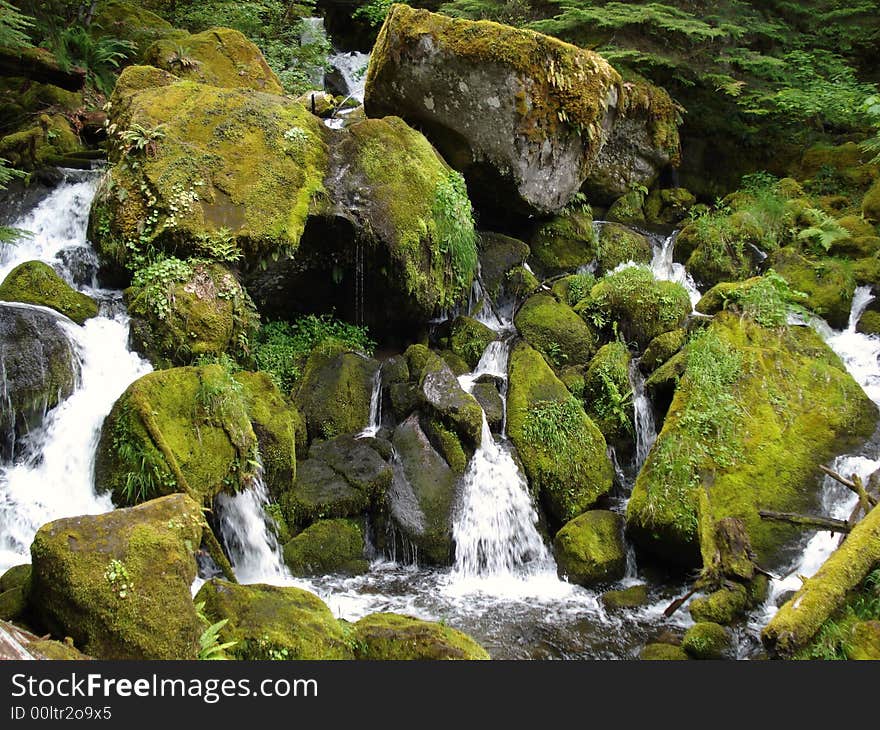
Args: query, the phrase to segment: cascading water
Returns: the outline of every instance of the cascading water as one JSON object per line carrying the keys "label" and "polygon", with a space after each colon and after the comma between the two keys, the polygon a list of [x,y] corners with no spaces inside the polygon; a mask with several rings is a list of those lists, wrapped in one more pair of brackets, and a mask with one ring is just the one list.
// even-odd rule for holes
{"label": "cascading water", "polygon": [[675,242],[679,232],[677,230],[661,240],[656,237],[652,236],[653,257],[651,264],[652,271],[656,279],[676,282],[682,285],[687,291],[693,308],[702,296],[692,277],[686,270],[683,264],[675,263],[673,259]]}
{"label": "cascading water", "polygon": [[632,393],[633,409],[634,413],[635,461],[636,471],[640,470],[646,459],[657,436],[653,407],[645,392],[645,379],[638,366],[638,359],[631,359],[629,370],[629,377]]}
{"label": "cascading water", "polygon": [[381,411],[382,387],[381,368],[378,368],[373,378],[370,404],[369,419],[368,424],[362,431],[357,434],[357,438],[375,437],[381,427],[381,420],[382,416]]}
{"label": "cascading water", "polygon": [[[128,317],[118,311],[111,316],[95,316],[79,326],[58,314],[80,363],[79,383],[72,395],[47,414],[41,426],[30,433],[20,455],[10,462],[0,465],[0,571],[17,563],[29,562],[29,547],[36,530],[45,523],[62,517],[101,513],[113,508],[109,496],[95,494],[93,475],[94,459],[102,423],[114,403],[130,383],[151,370],[151,366],[128,348]],[[13,223],[14,227],[29,231],[33,234],[2,252],[0,279],[21,262],[37,260],[58,266],[56,255],[79,248],[84,254],[91,251],[85,239],[88,213],[100,173],[66,172],[66,179],[32,211]],[[103,299],[118,299],[121,293],[84,287],[85,292]]]}

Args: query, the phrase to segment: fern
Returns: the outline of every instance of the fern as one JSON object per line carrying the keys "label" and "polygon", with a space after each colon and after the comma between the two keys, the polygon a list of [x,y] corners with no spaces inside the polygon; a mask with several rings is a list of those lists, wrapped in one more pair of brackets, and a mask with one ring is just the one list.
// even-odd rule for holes
{"label": "fern", "polygon": [[811,208],[806,211],[806,215],[816,221],[812,226],[801,231],[798,235],[798,239],[818,244],[827,253],[834,243],[850,236],[849,231],[841,226],[835,219],[819,209]]}

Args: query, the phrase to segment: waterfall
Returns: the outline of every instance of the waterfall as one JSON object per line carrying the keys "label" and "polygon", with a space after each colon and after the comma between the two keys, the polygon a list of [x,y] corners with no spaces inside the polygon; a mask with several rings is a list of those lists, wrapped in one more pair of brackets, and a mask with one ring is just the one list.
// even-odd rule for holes
{"label": "waterfall", "polygon": [[352,51],[334,53],[328,57],[328,65],[337,72],[344,87],[339,91],[362,104],[364,99],[366,72],[370,57],[368,53]]}
{"label": "waterfall", "polygon": [[[538,515],[532,501],[526,480],[520,471],[503,436],[501,442],[496,442],[483,412],[481,443],[469,464],[461,483],[462,493],[453,523],[453,536],[455,544],[455,560],[454,573],[461,578],[480,576],[521,576],[530,572],[556,570],[553,561],[537,529]],[[473,373],[461,376],[460,383],[469,393],[478,378],[485,376],[500,379],[506,385],[510,340],[497,340],[488,345]],[[506,388],[502,388],[502,399],[506,406]]]}
{"label": "waterfall", "polygon": [[263,469],[260,463],[250,486],[234,495],[220,493],[215,499],[221,534],[237,577],[241,583],[267,582],[272,583],[288,580],[291,576],[283,561],[282,552],[275,533],[274,524],[264,509],[269,503],[268,489],[263,478]]}
{"label": "waterfall", "polygon": [[373,380],[370,402],[369,420],[367,426],[355,436],[358,438],[375,437],[381,427],[381,402],[382,390],[381,367],[376,370]]}
{"label": "waterfall", "polygon": [[658,238],[652,236],[653,257],[651,264],[651,269],[656,279],[676,282],[682,285],[687,291],[693,308],[702,296],[692,277],[686,270],[683,264],[675,263],[673,259],[675,241],[680,231],[675,230],[661,242]]}
{"label": "waterfall", "polygon": [[[93,475],[95,454],[102,424],[114,403],[130,383],[150,371],[152,366],[128,349],[128,317],[121,313],[110,316],[97,316],[78,326],[59,315],[80,364],[80,380],[72,395],[48,413],[40,427],[28,434],[22,454],[12,461],[0,465],[0,572],[15,564],[30,561],[29,548],[37,529],[47,522],[64,517],[102,513],[113,508],[109,494],[95,495]],[[1,249],[0,279],[21,262],[40,260],[58,266],[57,256],[69,249],[87,249],[86,232],[89,211],[99,175],[91,172],[66,172],[65,180],[31,211],[11,225],[34,233],[14,246]],[[119,292],[86,290],[88,294],[119,299]]]}
{"label": "waterfall", "polygon": [[634,433],[636,450],[635,457],[636,472],[641,469],[657,436],[653,407],[645,392],[645,380],[638,366],[638,359],[634,358],[630,361],[629,378],[633,395],[634,425]]}

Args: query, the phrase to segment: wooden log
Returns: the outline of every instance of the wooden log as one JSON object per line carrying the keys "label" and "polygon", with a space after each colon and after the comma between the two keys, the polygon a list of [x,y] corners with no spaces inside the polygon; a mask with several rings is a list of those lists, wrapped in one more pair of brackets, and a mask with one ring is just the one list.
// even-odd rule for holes
{"label": "wooden log", "polygon": [[821,530],[828,530],[834,533],[842,532],[847,534],[850,530],[850,526],[847,521],[831,518],[798,514],[796,513],[778,512],[767,510],[758,510],[759,516],[763,519],[785,522],[807,528],[811,528]]}
{"label": "wooden log", "polygon": [[86,73],[85,69],[75,67],[68,69],[63,69],[53,55],[44,49],[30,48],[12,51],[0,48],[0,76],[21,77],[42,83],[50,84],[69,91],[80,91],[85,85]]}
{"label": "wooden log", "polygon": [[838,549],[833,552],[813,577],[807,579],[791,599],[784,604],[762,631],[761,638],[770,655],[789,657],[808,644],[825,621],[833,615],[845,602],[848,593],[858,587],[880,559],[880,509],[872,509],[861,521],[856,524]]}
{"label": "wooden log", "polygon": [[855,474],[848,480],[836,472],[823,465],[820,465],[820,470],[833,479],[849,489],[859,496],[860,500],[866,500],[872,506],[876,506],[878,502],[877,498],[866,491],[861,479]]}

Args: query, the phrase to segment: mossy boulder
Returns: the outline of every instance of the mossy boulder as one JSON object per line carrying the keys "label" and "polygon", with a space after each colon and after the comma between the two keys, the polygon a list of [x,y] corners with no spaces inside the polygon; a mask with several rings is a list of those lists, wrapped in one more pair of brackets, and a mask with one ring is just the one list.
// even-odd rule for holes
{"label": "mossy boulder", "polygon": [[290,660],[325,660],[353,658],[352,651],[341,626],[325,603],[314,594],[296,587],[283,587],[260,584],[240,585],[213,578],[204,584],[195,597],[196,602],[204,602],[204,614],[211,623],[229,619],[220,631],[220,643],[237,642],[226,651],[233,658],[245,660],[283,659]]}
{"label": "mossy boulder", "polygon": [[28,607],[28,592],[24,586],[16,586],[0,593],[0,620],[7,621],[11,621],[18,620],[26,614]]}
{"label": "mossy boulder", "polygon": [[856,331],[866,334],[872,334],[876,335],[880,334],[880,312],[869,310],[863,313],[857,324]]}
{"label": "mossy boulder", "polygon": [[829,258],[812,261],[803,256],[793,247],[786,247],[770,255],[766,263],[787,280],[792,289],[807,294],[804,305],[827,320],[832,327],[840,329],[847,327],[852,298],[855,288],[854,276],[846,263],[840,260]]}
{"label": "mossy boulder", "polygon": [[673,225],[683,220],[687,215],[689,211],[696,203],[696,199],[692,193],[684,188],[672,188],[668,189],[655,189],[650,192],[644,204],[645,220],[652,225]]}
{"label": "mossy boulder", "polygon": [[612,582],[622,577],[626,566],[626,552],[623,540],[623,518],[620,514],[603,510],[591,510],[573,519],[557,532],[554,541],[554,549],[559,575],[570,582],[585,586]]}
{"label": "mossy boulder", "polygon": [[268,65],[258,48],[239,31],[227,28],[213,28],[200,33],[166,40],[158,40],[143,53],[143,63],[174,73],[178,77],[218,87],[252,89],[271,94],[283,95],[283,89],[278,78]]}
{"label": "mossy boulder", "polygon": [[676,282],[656,280],[648,267],[633,266],[605,276],[595,284],[588,296],[576,305],[575,310],[585,320],[610,331],[613,323],[617,322],[619,330],[628,342],[634,342],[639,349],[645,348],[655,337],[682,326],[691,312],[691,303],[685,288]]}
{"label": "mossy boulder", "polygon": [[470,317],[459,316],[452,322],[450,336],[450,347],[455,354],[466,362],[471,371],[475,368],[487,346],[492,342],[498,339],[498,335],[488,326]]}
{"label": "mossy boulder", "polygon": [[364,536],[362,527],[357,521],[344,519],[318,520],[308,527],[283,546],[284,561],[294,576],[322,575],[330,573],[339,573],[355,575],[367,572],[370,563],[364,558]]}
{"label": "mossy boulder", "polygon": [[472,389],[472,394],[478,402],[485,413],[487,421],[493,433],[497,433],[501,431],[504,418],[504,403],[498,389],[497,385],[493,382],[476,382]]}
{"label": "mossy boulder", "polygon": [[607,609],[623,609],[636,608],[644,605],[648,603],[648,587],[644,584],[638,584],[623,589],[606,591],[601,597],[602,602]]}
{"label": "mossy boulder", "polygon": [[391,518],[400,534],[418,549],[419,559],[430,564],[448,565],[453,553],[452,528],[453,509],[458,475],[433,445],[419,423],[417,414],[413,414],[395,429],[393,443],[397,458],[393,483],[388,494],[388,506]]}
{"label": "mossy boulder", "polygon": [[26,127],[0,138],[0,157],[7,160],[14,167],[30,171],[49,166],[53,167],[62,163],[64,157],[83,150],[83,145],[67,118],[62,113],[44,113],[37,116],[36,120]]}
{"label": "mossy boulder", "polygon": [[657,368],[671,359],[684,345],[688,336],[684,329],[676,329],[660,335],[651,340],[639,361],[639,367],[646,373],[654,372]]}
{"label": "mossy boulder", "polygon": [[508,415],[508,433],[517,449],[533,492],[538,496],[557,525],[563,524],[589,509],[610,490],[612,482],[612,467],[606,452],[606,442],[600,431],[584,411],[580,403],[554,374],[541,355],[522,340],[516,344],[511,352],[509,368]]}
{"label": "mossy boulder", "polygon": [[92,298],[73,289],[59,276],[51,266],[40,261],[29,261],[16,266],[6,277],[0,285],[0,300],[26,303],[49,307],[65,315],[78,324],[82,324],[85,320],[98,314],[97,304]]}
{"label": "mossy boulder", "polygon": [[645,200],[645,196],[643,192],[636,190],[631,190],[614,201],[608,210],[605,216],[606,220],[620,224],[635,225],[645,225],[645,215],[643,207]]}
{"label": "mossy boulder", "polygon": [[539,350],[554,367],[587,364],[595,352],[598,344],[598,336],[592,327],[588,324],[568,305],[557,300],[553,295],[546,293],[532,295],[519,309],[514,320],[518,331],[532,346]]}
{"label": "mossy boulder", "polygon": [[858,621],[850,629],[850,638],[846,645],[846,655],[849,660],[880,660],[880,621],[876,620]]}
{"label": "mossy boulder", "polygon": [[685,262],[687,270],[702,287],[710,287],[722,281],[736,281],[748,278],[756,273],[763,256],[758,250],[763,243],[763,229],[752,215],[744,211],[737,211],[729,215],[720,215],[691,222],[682,229],[675,242],[674,257],[676,261]]}
{"label": "mossy boulder", "polygon": [[79,361],[64,329],[62,317],[51,312],[40,311],[19,305],[0,303],[0,370],[5,374],[0,383],[0,398],[5,405],[0,411],[0,451],[11,452],[16,436],[21,436],[40,425],[45,413],[71,394],[79,376]]}
{"label": "mossy boulder", "polygon": [[32,568],[30,606],[40,620],[55,636],[71,636],[79,649],[101,659],[195,659],[202,627],[192,602],[190,588],[197,574],[196,555],[205,525],[200,506],[183,494],[173,494],[131,508],[114,510],[102,515],[65,518],[40,527],[31,546]]}
{"label": "mossy boulder", "polygon": [[724,625],[731,624],[744,614],[749,605],[749,596],[746,587],[740,584],[731,584],[731,587],[725,587],[710,593],[693,599],[689,605],[689,610],[693,619],[699,623],[710,623]]}
{"label": "mossy boulder", "polygon": [[602,224],[599,229],[597,252],[598,268],[598,273],[607,273],[623,263],[630,262],[641,264],[650,264],[653,256],[651,244],[647,237],[619,223],[608,222]]}
{"label": "mossy boulder", "polygon": [[[117,145],[111,155],[112,167],[100,186],[90,215],[90,238],[107,265],[128,265],[131,250],[150,246],[184,257],[204,255],[206,246],[221,238],[232,242],[224,256],[243,255],[251,265],[295,251],[302,235],[313,196],[322,190],[328,160],[327,128],[301,105],[282,97],[245,89],[221,88],[184,80],[146,88],[142,66],[124,70],[111,100],[111,122],[120,133],[128,129],[149,145],[143,152]],[[129,84],[129,75],[136,75],[135,84]]]}
{"label": "mossy boulder", "polygon": [[644,646],[639,655],[639,660],[660,661],[672,660],[674,661],[690,659],[688,655],[681,647],[665,643],[651,643]]}
{"label": "mossy boulder", "polygon": [[530,264],[544,276],[551,276],[574,271],[580,267],[588,265],[596,259],[597,243],[591,215],[581,212],[567,212],[551,218],[539,226],[530,241]]}
{"label": "mossy boulder", "polygon": [[120,0],[102,0],[96,4],[91,24],[89,28],[91,35],[98,39],[108,37],[130,41],[136,45],[139,58],[155,41],[169,39],[170,43],[175,39],[184,44],[187,32],[174,28],[169,22],[145,7]]}
{"label": "mossy boulder", "polygon": [[32,569],[30,564],[20,564],[10,568],[0,576],[0,594],[14,588],[20,588],[29,584]]}
{"label": "mossy boulder", "polygon": [[341,351],[334,347],[319,345],[308,358],[294,400],[298,408],[305,417],[310,439],[327,439],[338,435],[358,432],[368,425],[373,382],[379,363],[355,352]]}
{"label": "mossy boulder", "polygon": [[374,47],[366,82],[365,107],[369,116],[396,114],[425,129],[447,160],[466,174],[473,189],[481,191],[495,206],[530,213],[555,213],[565,206],[591,174],[604,191],[632,183],[649,183],[656,175],[658,162],[668,163],[678,158],[678,139],[672,105],[665,92],[625,86],[619,74],[599,55],[540,34],[487,21],[471,22],[398,5],[391,8]]}
{"label": "mossy boulder", "polygon": [[425,621],[396,613],[374,613],[361,619],[353,625],[353,637],[356,658],[367,660],[486,660],[490,658],[487,652],[471,637],[455,629],[438,623]]}
{"label": "mossy boulder", "polygon": [[600,348],[590,363],[584,376],[583,400],[588,414],[603,434],[608,442],[624,440],[631,436],[633,423],[633,409],[631,399],[627,397],[631,390],[629,382],[629,369],[631,358],[628,348],[622,342],[616,341]]}
{"label": "mossy boulder", "polygon": [[682,648],[692,657],[696,659],[721,659],[725,650],[730,645],[730,639],[725,628],[719,624],[710,622],[699,622],[690,627],[682,639]]}
{"label": "mossy boulder", "polygon": [[240,344],[256,334],[257,317],[249,298],[232,272],[220,264],[200,262],[192,265],[182,264],[179,279],[163,286],[164,291],[158,291],[155,281],[144,281],[142,286],[132,286],[126,290],[126,300],[129,312],[132,316],[130,342],[133,348],[159,366],[188,365],[200,356],[216,356],[226,353],[233,357],[243,358],[245,353]]}
{"label": "mossy boulder", "polygon": [[816,474],[820,464],[858,444],[873,432],[877,416],[876,409],[836,356],[810,327],[793,327],[770,330],[727,311],[717,314],[711,325],[688,344],[686,352],[675,356],[657,372],[677,361],[683,374],[656,442],[636,481],[627,509],[628,534],[641,546],[668,560],[691,565],[700,563],[700,554],[713,556],[714,525],[724,517],[740,517],[760,565],[771,566],[779,559],[778,549],[794,535],[790,526],[760,519],[758,509],[803,512],[813,507],[818,488]]}
{"label": "mossy boulder", "polygon": [[521,240],[497,233],[481,231],[479,235],[480,241],[480,249],[479,256],[482,280],[487,289],[487,293],[496,301],[501,300],[508,291],[508,274],[514,269],[523,265],[529,257],[531,252],[530,247]]}
{"label": "mossy boulder", "polygon": [[864,219],[880,226],[880,179],[877,179],[865,195],[862,201],[861,211]]}
{"label": "mossy boulder", "polygon": [[[208,504],[218,492],[246,485],[251,475],[250,462],[258,441],[249,416],[243,387],[218,364],[209,366],[176,368],[149,373],[132,383],[114,405],[103,425],[95,464],[95,483],[98,491],[110,491],[116,504],[130,504],[164,494],[181,491]],[[271,485],[270,489],[277,493],[286,485]]]}

